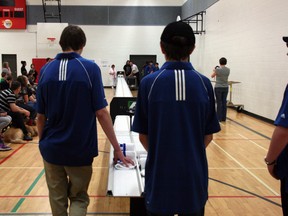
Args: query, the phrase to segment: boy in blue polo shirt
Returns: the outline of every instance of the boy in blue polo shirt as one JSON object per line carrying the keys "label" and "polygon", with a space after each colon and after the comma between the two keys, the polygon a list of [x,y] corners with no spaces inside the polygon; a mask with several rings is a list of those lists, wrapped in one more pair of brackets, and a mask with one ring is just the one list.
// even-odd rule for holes
{"label": "boy in blue polo shirt", "polygon": [[[284,94],[283,101],[275,121],[274,123],[276,127],[273,133],[269,148],[267,155],[264,160],[267,165],[267,169],[272,176],[277,179],[280,179],[281,183],[280,190],[281,188],[281,193],[282,211],[284,216],[288,216],[288,144],[288,86],[287,84]],[[283,37],[285,43],[288,48],[288,37]]]}
{"label": "boy in blue polo shirt", "polygon": [[141,82],[138,92],[135,115],[133,125],[133,131],[138,132],[140,141],[148,153],[145,169],[145,199],[148,215],[154,216],[159,215],[171,216],[175,214],[197,216],[204,215],[204,210],[205,204],[208,198],[208,168],[205,148],[206,148],[213,138],[213,133],[220,131],[220,127],[215,110],[214,92],[209,79],[196,71],[188,60],[195,46],[195,37],[192,28],[187,24],[183,22],[173,22],[166,26],[161,36],[161,50],[165,56],[166,62],[159,70],[145,77]]}
{"label": "boy in blue polo shirt", "polygon": [[54,60],[46,64],[41,70],[40,78],[37,90],[37,125],[39,132],[39,146],[41,154],[44,160],[44,164],[46,179],[49,191],[49,199],[53,215],[67,215],[68,198],[70,202],[69,215],[73,215],[82,216],[86,215],[89,198],[87,191],[91,179],[93,158],[98,155],[96,116],[108,138],[114,148],[114,155],[115,161],[120,160],[125,164],[134,162],[124,157],[117,141],[110,116],[106,109],[107,103],[105,98],[100,69],[95,63],[80,56],[86,43],[86,35],[80,27],[70,25],[63,30],[59,44],[64,52],[57,55]]}

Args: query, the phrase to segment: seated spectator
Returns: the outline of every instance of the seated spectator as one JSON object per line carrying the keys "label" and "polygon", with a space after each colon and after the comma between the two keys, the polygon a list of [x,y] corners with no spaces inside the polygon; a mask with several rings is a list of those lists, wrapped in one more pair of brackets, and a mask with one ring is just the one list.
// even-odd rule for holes
{"label": "seated spectator", "polygon": [[7,76],[9,72],[8,73],[8,69],[4,68],[2,69],[1,78],[1,82],[6,79]]}
{"label": "seated spectator", "polygon": [[34,78],[33,74],[31,73],[29,73],[28,76],[28,80],[30,85],[33,86],[35,85]]}
{"label": "seated spectator", "polygon": [[156,71],[156,69],[154,65],[153,66],[153,61],[150,61],[146,67],[145,66],[144,75],[145,76],[152,73]]}
{"label": "seated spectator", "polygon": [[[33,107],[35,102],[36,104],[36,97],[37,83],[35,83],[32,85],[29,80],[29,78],[25,77],[27,85],[28,99],[29,99],[28,104],[31,102],[33,103]],[[36,107],[35,108],[36,110]]]}
{"label": "seated spectator", "polygon": [[18,95],[19,94],[21,90],[21,86],[20,82],[14,80],[11,84],[11,88],[0,92],[0,108],[5,111],[6,111],[8,115],[12,117],[12,126],[16,127],[21,129],[24,135],[23,140],[31,141],[32,139],[28,134],[28,132],[24,123],[24,119],[23,115],[24,113],[24,116],[29,117],[31,113],[27,110],[20,107],[16,105],[16,95]]}
{"label": "seated spectator", "polygon": [[6,114],[8,113],[0,109],[0,151],[7,151],[11,150],[11,147],[10,147],[6,145],[5,144],[2,139],[2,130],[8,126],[11,122],[12,119],[11,116],[10,116]]}
{"label": "seated spectator", "polygon": [[0,90],[2,90],[9,89],[12,81],[12,76],[8,74],[7,74],[4,79],[4,80],[0,82]]}
{"label": "seated spectator", "polygon": [[[21,75],[17,77],[17,81],[20,82],[21,86],[21,90],[17,97],[16,104],[20,107],[29,111],[30,113],[29,119],[27,123],[28,125],[33,126],[31,125],[36,125],[35,120],[37,114],[36,111],[35,103],[29,100],[30,97],[32,97],[32,92],[28,87],[28,78],[25,76]],[[35,100],[33,101],[35,102]]]}
{"label": "seated spectator", "polygon": [[38,73],[35,68],[34,64],[31,64],[30,67],[29,74],[28,72],[28,77],[30,77],[33,83],[33,84],[31,82],[31,85],[33,85],[36,81],[38,76]]}
{"label": "seated spectator", "polygon": [[159,63],[157,61],[154,66],[155,66],[155,70],[158,71],[159,69]]}

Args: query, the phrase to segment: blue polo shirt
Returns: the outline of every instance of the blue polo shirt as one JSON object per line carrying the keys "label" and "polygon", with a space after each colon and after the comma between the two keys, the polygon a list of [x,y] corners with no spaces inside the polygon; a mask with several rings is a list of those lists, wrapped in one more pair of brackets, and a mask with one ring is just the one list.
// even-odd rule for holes
{"label": "blue polo shirt", "polygon": [[275,121],[275,125],[277,126],[281,126],[287,128],[288,126],[288,85],[287,85],[285,90],[283,99],[282,104],[279,111]]}
{"label": "blue polo shirt", "polygon": [[98,155],[97,131],[96,124],[96,111],[101,109],[107,106],[107,102],[105,98],[100,69],[95,63],[82,57],[76,53],[59,53],[54,60],[46,65],[41,69],[37,92],[37,112],[45,115],[47,119],[39,145],[40,151],[44,159],[48,162],[53,164],[71,166],[80,166],[91,165],[94,157]]}
{"label": "blue polo shirt", "polygon": [[153,73],[143,78],[139,87],[134,120],[133,125],[133,131],[148,135],[149,147],[145,170],[145,196],[146,206],[149,211],[160,214],[193,213],[200,211],[205,205],[208,198],[208,168],[204,140],[204,136],[218,132],[220,128],[215,111],[215,105],[213,89],[210,80],[193,69],[191,63],[185,62],[166,62],[159,71]]}
{"label": "blue polo shirt", "polygon": [[[288,145],[286,145],[286,146],[277,159],[277,163],[276,174],[280,179],[286,179],[286,183],[285,181],[286,187],[286,192],[288,192],[288,180],[287,182],[288,174],[288,170],[287,166],[288,160]],[[287,85],[285,90],[283,100],[274,124],[277,126],[288,128],[288,85]]]}

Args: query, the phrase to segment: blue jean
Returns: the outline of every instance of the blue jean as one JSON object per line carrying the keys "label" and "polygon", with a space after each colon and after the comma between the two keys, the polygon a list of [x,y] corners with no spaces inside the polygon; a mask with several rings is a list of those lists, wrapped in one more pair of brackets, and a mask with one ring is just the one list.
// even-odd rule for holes
{"label": "blue jean", "polygon": [[215,88],[216,104],[217,105],[216,110],[217,116],[219,121],[226,121],[227,107],[227,103],[228,87],[217,87]]}

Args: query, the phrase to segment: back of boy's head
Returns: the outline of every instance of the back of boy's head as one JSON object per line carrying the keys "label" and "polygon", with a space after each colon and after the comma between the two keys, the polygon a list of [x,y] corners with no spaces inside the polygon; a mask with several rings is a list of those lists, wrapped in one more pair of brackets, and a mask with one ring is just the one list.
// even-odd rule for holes
{"label": "back of boy's head", "polygon": [[221,59],[220,57],[219,64],[222,65],[226,65],[227,63],[227,59],[223,57]]}
{"label": "back of boy's head", "polygon": [[66,51],[71,49],[75,51],[82,49],[86,44],[86,37],[84,31],[78,26],[72,25],[70,25],[65,28],[64,29],[62,32],[59,43],[63,51]]}
{"label": "back of boy's head", "polygon": [[194,46],[195,44],[195,36],[193,30],[190,25],[184,22],[179,21],[177,22],[173,22],[167,25],[163,31],[162,35],[161,36],[161,41],[167,44],[168,44],[180,47],[187,46]]}
{"label": "back of boy's head", "polygon": [[19,88],[20,86],[21,88],[21,83],[17,81],[12,81],[11,86],[12,87],[10,87],[12,91],[13,91]]}
{"label": "back of boy's head", "polygon": [[173,22],[167,25],[163,31],[160,40],[161,38],[161,46],[165,53],[165,56],[170,60],[175,60],[179,61],[188,58],[195,46],[195,36],[193,30],[189,24],[180,21],[178,22]]}

